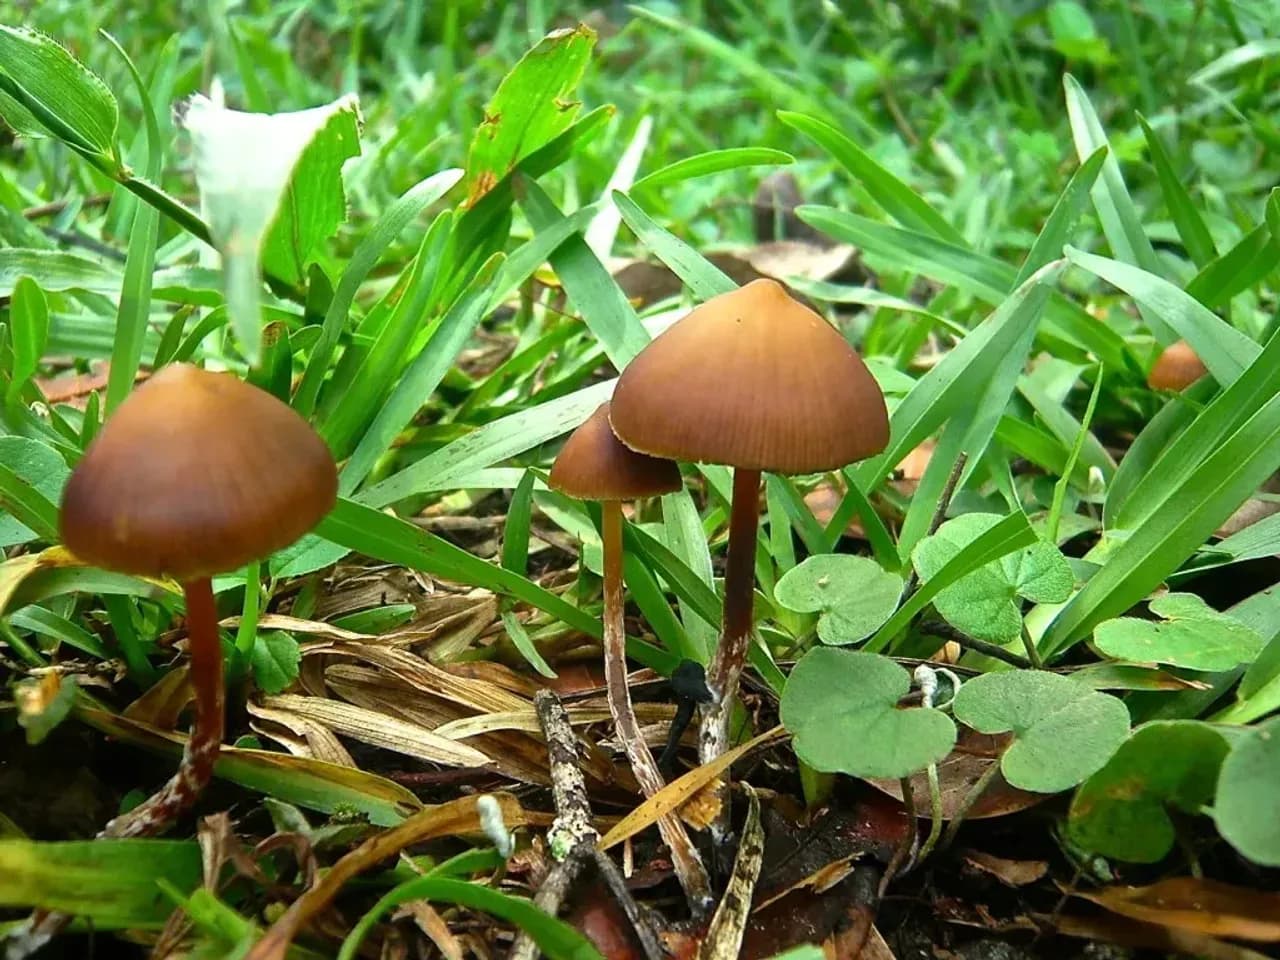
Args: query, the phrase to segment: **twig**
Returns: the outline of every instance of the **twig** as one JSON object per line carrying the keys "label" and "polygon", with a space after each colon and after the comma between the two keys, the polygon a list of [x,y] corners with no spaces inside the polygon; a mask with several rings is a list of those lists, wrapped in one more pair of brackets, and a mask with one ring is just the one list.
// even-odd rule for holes
{"label": "twig", "polygon": [[1025,657],[1010,651],[998,645],[970,637],[944,621],[929,621],[920,625],[920,631],[926,635],[954,641],[962,647],[990,657],[1019,668],[1030,669],[1035,665]]}
{"label": "twig", "polygon": [[902,842],[895,847],[878,886],[877,899],[883,899],[888,886],[897,874],[909,870],[913,863],[919,840],[913,791],[909,777],[904,777],[899,780],[903,796],[904,812],[908,821],[907,830]]}
{"label": "twig", "polygon": [[[956,459],[937,504],[926,535],[933,535],[944,521],[952,499],[961,476],[967,463],[967,453],[961,452]],[[918,585],[918,573],[913,569],[908,578],[902,593],[902,602],[906,601],[915,591]]]}
{"label": "twig", "polygon": [[962,801],[960,806],[955,812],[943,836],[940,849],[946,850],[954,840],[960,828],[966,817],[989,787],[1000,770],[1000,758],[995,758],[990,766],[973,785]]}
{"label": "twig", "polygon": [[749,804],[734,865],[725,894],[712,919],[697,955],[698,960],[736,960],[740,955],[746,926],[750,918],[752,902],[764,854],[764,834],[760,816],[760,805],[758,795],[750,785],[743,784]]}
{"label": "twig", "polygon": [[[575,880],[588,862],[594,862],[632,924],[648,960],[662,960],[664,952],[612,862],[595,850],[599,835],[592,825],[590,806],[584,779],[578,764],[577,740],[561,701],[551,690],[540,690],[534,696],[534,705],[547,743],[553,799],[557,815],[548,833],[549,846],[556,863],[546,877],[534,898],[534,904],[547,915],[556,916]],[[536,960],[541,951],[523,930],[516,938],[508,960]]]}
{"label": "twig", "polygon": [[[30,220],[57,215],[67,208],[71,202],[66,199],[48,202],[23,209],[23,218]],[[85,198],[80,205],[82,209],[106,205],[114,197],[113,192],[93,195]]]}

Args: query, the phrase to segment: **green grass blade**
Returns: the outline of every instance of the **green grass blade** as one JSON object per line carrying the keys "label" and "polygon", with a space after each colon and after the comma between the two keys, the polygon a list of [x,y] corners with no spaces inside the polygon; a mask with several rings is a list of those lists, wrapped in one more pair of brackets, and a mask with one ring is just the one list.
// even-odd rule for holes
{"label": "green grass blade", "polygon": [[737,288],[737,284],[684,241],[670,233],[653,221],[633,199],[621,192],[616,191],[611,195],[624,220],[641,242],[687,286],[698,300],[706,300]]}
{"label": "green grass blade", "polygon": [[1001,362],[1038,322],[1052,284],[1060,273],[1061,265],[1052,265],[1036,274],[1009,297],[925,375],[895,409],[891,418],[891,441],[885,452],[855,468],[852,475],[859,488],[868,494],[873,492],[889,473],[911,450],[980,394]]}
{"label": "green grass blade", "polygon": [[789,154],[776,149],[753,147],[741,147],[709,151],[672,162],[635,181],[630,188],[633,194],[715,174],[746,167],[790,165],[795,159]]}
{"label": "green grass blade", "polygon": [[1280,336],[1276,336],[1236,381],[1209,403],[1187,427],[1162,449],[1143,476],[1136,481],[1122,508],[1110,512],[1112,529],[1131,530],[1147,522],[1153,514],[1216,450],[1280,391]]}
{"label": "green grass blade", "polygon": [[45,496],[6,465],[0,463],[0,507],[36,534],[40,539],[53,542],[58,542],[58,509]]}
{"label": "green grass blade", "polygon": [[422,327],[431,307],[437,269],[442,261],[453,223],[453,216],[447,212],[438,217],[423,240],[410,270],[409,280],[389,318],[342,395],[334,405],[319,431],[338,457],[343,457],[354,443],[360,429],[376,416],[379,403],[402,368],[411,343]]}
{"label": "green grass blade", "polygon": [[[629,360],[647,345],[649,338],[635,311],[606,269],[581,237],[569,236],[550,257],[551,265],[560,278],[571,301],[618,371],[623,369]],[[521,180],[521,205],[536,231],[549,229],[565,218],[536,181]]]}
{"label": "green grass blade", "polygon": [[[693,500],[685,490],[662,496],[662,508],[666,540],[675,555],[680,558],[689,569],[710,588],[713,582],[712,562],[699,515]],[[718,625],[715,619],[705,619],[684,600],[680,600],[681,618],[687,639],[701,649],[704,658],[708,658],[716,643]]]}
{"label": "green grass blade", "polygon": [[458,169],[448,169],[419,182],[385,210],[354,251],[336,287],[323,321],[320,338],[312,348],[304,374],[293,402],[294,407],[305,417],[312,413],[340,335],[358,290],[384,251],[423,210],[438,200],[458,183],[464,172]]}
{"label": "green grass blade", "polygon": [[355,925],[345,939],[337,955],[338,960],[353,960],[358,956],[361,944],[381,917],[400,904],[412,901],[442,901],[489,913],[516,925],[526,932],[550,960],[601,960],[601,956],[585,937],[567,924],[547,914],[531,901],[509,895],[481,884],[429,875],[406,881],[384,895]]}
{"label": "green grass blade", "polygon": [[[132,389],[143,352],[143,341],[150,315],[152,282],[159,229],[159,211],[152,205],[135,203],[118,313],[105,401],[105,411],[108,416]],[[141,103],[147,142],[145,178],[159,180],[163,162],[163,145],[158,121],[148,88],[128,55],[110,34],[105,35],[124,61],[135,84]]]}
{"label": "green grass blade", "polygon": [[903,227],[933,236],[945,242],[961,246],[965,244],[964,237],[921,197],[876,161],[859,146],[833,126],[815,117],[788,111],[778,111],[778,117],[782,122],[795,129],[823,148],[863,186],[875,202]]}
{"label": "green grass blade", "polygon": [[451,368],[491,304],[492,283],[503,259],[499,253],[487,263],[441,319],[394,388],[385,402],[381,404],[370,426],[343,468],[340,478],[340,492],[350,495],[368,475],[378,460],[391,446],[397,435],[427,402]]}
{"label": "green grass blade", "polygon": [[597,621],[572,605],[522,576],[489,563],[405,521],[354,501],[340,499],[337,505],[315,531],[317,535],[368,556],[487,589],[501,595],[513,597],[540,609],[590,636],[599,637],[602,629]]}
{"label": "green grass blade", "polygon": [[477,429],[363,491],[357,497],[360,502],[376,508],[381,508],[428,489],[442,489],[457,479],[520,454],[576,428],[611,395],[615,381],[610,380],[505,417]]}
{"label": "green grass blade", "polygon": [[1108,147],[1100,146],[1077,168],[1055,204],[1032,248],[1028,253],[1014,280],[1014,287],[1020,285],[1038,269],[1062,256],[1062,251],[1072,234],[1099,174],[1108,156]]}
{"label": "green grass blade", "polygon": [[1207,264],[1187,285],[1186,292],[1207,307],[1214,308],[1225,304],[1238,294],[1252,288],[1280,263],[1280,247],[1267,223],[1263,223],[1248,233],[1232,248]]}
{"label": "green grass blade", "polygon": [[[1013,289],[1017,270],[1001,261],[920,233],[901,229],[831,208],[803,205],[796,210],[801,219],[834,237],[891,260],[904,271],[918,273],[954,287],[991,305],[999,305]],[[1053,331],[1079,349],[1095,354],[1111,368],[1136,371],[1138,367],[1122,337],[1059,295],[1051,297],[1046,309],[1046,331]]]}
{"label": "green grass blade", "polygon": [[1167,209],[1188,255],[1198,268],[1202,268],[1217,257],[1217,252],[1210,233],[1177,174],[1167,150],[1157,134],[1143,116],[1139,115],[1138,120],[1142,128],[1152,163],[1155,168]]}
{"label": "green grass blade", "polygon": [[968,544],[939,570],[936,575],[922,584],[862,648],[869,652],[878,652],[884,649],[938,593],[967,574],[1014,551],[1036,542],[1036,536],[1025,516],[1020,513],[1014,513],[998,522]]}
{"label": "green grass blade", "polygon": [[1280,466],[1280,395],[1274,397],[1206,459],[1117,547],[1102,567],[1062,610],[1040,642],[1045,658],[1058,654],[1085,637],[1103,620],[1122,615],[1145,597],[1200,548],[1224,520]]}
{"label": "green grass blade", "polygon": [[164,882],[186,892],[198,888],[201,880],[200,847],[193,841],[142,839],[106,839],[46,843],[17,839],[0,839],[0,905],[8,907],[37,908],[69,912],[103,929],[161,928],[173,910],[158,884]]}
{"label": "green grass blade", "polygon": [[1149,312],[1159,313],[1179,337],[1187,341],[1220,385],[1229,386],[1259,354],[1260,349],[1254,341],[1222,320],[1194,298],[1168,281],[1132,265],[1090,254],[1068,247],[1065,254],[1070,261],[1123,290]]}

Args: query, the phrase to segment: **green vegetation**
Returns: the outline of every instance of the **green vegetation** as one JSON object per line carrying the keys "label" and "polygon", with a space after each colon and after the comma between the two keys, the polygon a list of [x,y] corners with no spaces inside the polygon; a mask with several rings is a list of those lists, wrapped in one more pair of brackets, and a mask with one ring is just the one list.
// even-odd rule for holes
{"label": "green vegetation", "polygon": [[[688,660],[707,665],[734,746],[769,763],[733,767],[802,841],[829,809],[875,803],[895,786],[924,835],[879,837],[884,880],[927,892],[959,869],[955,841],[993,815],[1049,865],[1035,922],[1058,923],[1057,888],[1125,881],[1277,886],[1280,711],[1280,193],[1277,189],[1279,38],[1270,4],[1246,0],[688,4],[178,4],[146,11],[52,0],[0,11],[0,706],[0,930],[20,952],[28,910],[74,911],[73,927],[192,956],[345,956],[433,941],[446,956],[477,935],[499,956],[519,929],[551,958],[611,955],[582,915],[553,917],[529,904],[546,852],[548,762],[532,692],[554,681],[585,740],[580,763],[596,813],[628,814],[637,867],[671,872],[654,847],[660,822],[682,884],[699,852],[670,840],[688,828],[722,893],[731,823],[744,834],[728,901],[751,903],[758,825],[727,778],[686,808],[643,800],[615,734],[601,669],[602,538],[625,548],[626,636],[638,717],[653,748],[693,695],[660,683]],[[92,836],[150,795],[184,748],[192,686],[214,702],[190,645],[182,584],[87,566],[63,547],[59,511],[71,472],[139,382],[177,362],[227,371],[290,405],[323,438],[339,467],[337,505],[300,541],[212,580],[226,675],[227,735],[209,790],[164,840]],[[605,512],[546,485],[562,440],[610,398],[616,378],[672,321],[762,275],[780,280],[855,345],[887,401],[891,436],[879,453],[823,474],[763,476],[757,540],[731,607],[753,624],[745,681],[716,668],[731,514],[741,526],[743,486],[726,466],[682,463],[683,489]],[[705,717],[701,763],[687,737],[670,794],[683,801],[714,779]],[[1217,955],[1209,934],[1267,939],[1243,906],[1239,927],[1200,928],[1179,948]],[[1193,381],[1182,390],[1149,385],[1156,359],[1176,344]],[[733,952],[746,920],[721,913],[690,928]],[[743,957],[802,950],[810,934],[757,943],[748,930]],[[261,492],[261,475],[209,466],[214,482]],[[1184,914],[1151,906],[1141,919],[1186,931]],[[665,896],[667,922],[689,913]],[[525,849],[508,861],[506,831]]]}

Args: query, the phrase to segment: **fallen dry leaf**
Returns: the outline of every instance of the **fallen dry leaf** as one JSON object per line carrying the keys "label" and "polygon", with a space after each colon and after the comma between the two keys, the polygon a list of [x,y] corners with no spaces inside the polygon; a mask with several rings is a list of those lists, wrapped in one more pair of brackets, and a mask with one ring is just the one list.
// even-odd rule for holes
{"label": "fallen dry leaf", "polygon": [[[282,960],[295,935],[313,917],[326,908],[349,881],[409,846],[443,836],[480,833],[480,818],[477,806],[479,797],[471,796],[424,809],[397,826],[372,837],[340,859],[287,909],[245,956],[245,960]],[[528,825],[532,822],[514,796],[507,794],[489,794],[498,802],[507,828]]]}
{"label": "fallen dry leaf", "polygon": [[247,711],[254,719],[250,725],[255,731],[281,744],[294,756],[312,757],[326,762],[355,768],[357,764],[332,730],[323,724],[289,711],[271,709],[250,700],[246,705]]}
{"label": "fallen dry leaf", "polygon": [[1112,886],[1093,893],[1074,891],[1074,895],[1100,905],[1112,912],[1147,923],[1214,936],[1223,936],[1262,942],[1280,942],[1280,894],[1240,887],[1214,880],[1192,877],[1175,877],[1144,887]]}
{"label": "fallen dry leaf", "polygon": [[188,675],[188,665],[184,663],[166,673],[146,691],[123,710],[123,716],[165,730],[174,729],[181,714],[193,697]]}
{"label": "fallen dry leaf", "polygon": [[978,850],[966,850],[961,853],[962,860],[972,868],[995,877],[1007,886],[1014,887],[1026,886],[1041,879],[1047,874],[1049,865],[1044,861],[1025,861],[1002,858]]}
{"label": "fallen dry leaf", "polygon": [[1059,914],[1045,919],[1060,933],[1066,936],[1116,944],[1133,948],[1157,950],[1162,954],[1174,954],[1213,960],[1272,960],[1267,955],[1240,945],[1217,939],[1200,933],[1145,923],[1119,916],[1105,915],[1086,917]]}
{"label": "fallen dry leaf", "polygon": [[790,736],[782,726],[777,726],[720,756],[713,762],[697,767],[670,783],[624,817],[598,842],[599,850],[607,850],[647,828],[660,817],[677,810],[698,791],[717,778],[735,762],[756,750],[777,744]]}
{"label": "fallen dry leaf", "polygon": [[[1008,734],[995,736],[977,733],[964,727],[952,752],[937,768],[942,800],[943,819],[950,819],[955,816],[972,787],[998,758],[1012,736]],[[985,791],[965,817],[970,820],[1005,816],[1044,802],[1048,795],[1028,793],[1009,785],[998,772]],[[930,814],[929,780],[925,771],[910,778],[917,818],[928,819]],[[866,781],[878,790],[901,801],[903,797],[900,780],[877,779]]]}
{"label": "fallen dry leaf", "polygon": [[429,762],[450,766],[469,767],[485,767],[490,765],[490,758],[479,750],[439,735],[433,730],[399,720],[378,712],[335,700],[294,695],[264,696],[260,703],[268,709],[293,714],[323,725],[337,733],[368,744]]}

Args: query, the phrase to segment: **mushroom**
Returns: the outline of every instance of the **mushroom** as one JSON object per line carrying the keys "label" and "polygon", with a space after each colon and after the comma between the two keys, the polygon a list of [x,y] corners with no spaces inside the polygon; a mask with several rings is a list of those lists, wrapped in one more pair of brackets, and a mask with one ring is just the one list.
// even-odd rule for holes
{"label": "mushroom", "polygon": [[[675,462],[633,452],[617,440],[609,425],[609,404],[601,405],[570,437],[553,464],[548,480],[549,486],[571,497],[601,502],[603,554],[603,654],[608,702],[619,736],[645,797],[651,797],[664,787],[663,778],[637,722],[628,690],[624,624],[622,514],[620,501],[669,493],[682,489],[683,479]],[[659,819],[659,829],[672,852],[673,866],[696,913],[711,902],[709,881],[697,852],[678,817],[672,814]]]}
{"label": "mushroom", "polygon": [[178,580],[184,591],[195,717],[177,774],[154,796],[106,826],[103,836],[142,836],[159,832],[196,799],[211,775],[223,735],[223,662],[210,576],[242,567],[294,542],[313,527],[336,502],[337,470],[328,448],[307,422],[279,399],[228,374],[208,372],[184,363],[165,367],[132,393],[107,422],[67,480],[59,524],[64,545],[82,561],[111,571]]}
{"label": "mushroom", "polygon": [[1178,340],[1162,351],[1148,375],[1148,386],[1155,390],[1181,391],[1198,380],[1208,372],[1206,367],[1190,345],[1184,340]]}
{"label": "mushroom", "polygon": [[729,709],[747,653],[752,621],[752,601],[761,471],[789,474],[813,473],[838,468],[881,452],[888,443],[889,429],[883,393],[850,344],[821,316],[794,300],[778,282],[762,279],[706,301],[657,337],[622,372],[611,402],[610,423],[619,440],[637,452],[675,460],[721,464],[735,467],[724,591],[724,629],[707,677],[715,699],[703,712],[699,746],[702,763],[711,762],[727,749]]}

